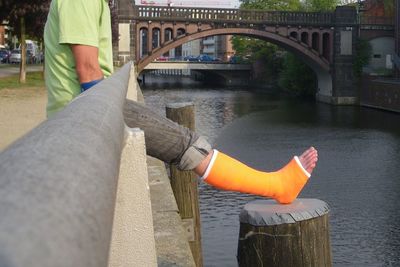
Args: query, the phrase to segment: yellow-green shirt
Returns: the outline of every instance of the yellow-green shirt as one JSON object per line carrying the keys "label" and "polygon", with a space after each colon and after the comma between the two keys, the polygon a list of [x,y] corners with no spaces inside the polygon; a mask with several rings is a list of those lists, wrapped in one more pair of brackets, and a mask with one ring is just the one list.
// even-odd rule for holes
{"label": "yellow-green shirt", "polygon": [[111,23],[110,12],[107,0],[52,0],[44,32],[45,52],[45,81],[48,94],[47,115],[50,116],[63,108],[74,98],[80,94],[80,85],[76,71],[74,58],[69,44],[79,44],[97,47],[99,50],[99,63],[105,77],[109,76],[113,71],[111,32]]}

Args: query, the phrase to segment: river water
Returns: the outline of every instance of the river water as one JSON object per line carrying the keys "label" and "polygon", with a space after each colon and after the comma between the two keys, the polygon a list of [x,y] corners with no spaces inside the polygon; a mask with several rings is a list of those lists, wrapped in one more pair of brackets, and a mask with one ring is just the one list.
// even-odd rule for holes
{"label": "river water", "polygon": [[[299,197],[322,199],[331,206],[330,220],[332,253],[334,266],[400,266],[400,114],[359,107],[340,107],[317,103],[276,97],[259,90],[208,88],[196,88],[192,85],[185,85],[183,90],[173,87],[165,89],[166,85],[155,84],[143,90],[147,104],[165,114],[165,103],[193,101],[196,108],[196,123],[197,131],[208,138],[215,147],[258,169],[273,170],[280,168],[295,154],[299,154],[311,144],[319,150],[319,162],[309,182]],[[237,266],[236,255],[239,226],[238,216],[245,203],[259,198],[249,195],[219,191],[203,183],[199,183],[204,266]]]}

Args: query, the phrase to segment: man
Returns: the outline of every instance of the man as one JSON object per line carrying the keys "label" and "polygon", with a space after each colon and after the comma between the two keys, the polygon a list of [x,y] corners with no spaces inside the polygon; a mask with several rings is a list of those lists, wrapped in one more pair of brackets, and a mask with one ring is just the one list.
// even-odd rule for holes
{"label": "man", "polygon": [[[290,203],[296,198],[307,181],[316,164],[318,157],[317,151],[313,148],[308,149],[299,157],[295,157],[283,168],[277,172],[269,173],[257,171],[230,157],[216,150],[212,150],[210,145],[205,139],[193,132],[176,124],[153,112],[143,105],[131,101],[127,101],[124,112],[127,126],[141,128],[145,133],[147,153],[169,163],[176,163],[181,170],[194,170],[205,182],[221,189],[254,194],[273,198],[280,203]],[[45,77],[48,94],[47,113],[49,117],[59,111],[81,92],[89,89],[113,72],[110,11],[106,0],[53,0],[51,4],[45,31],[46,60],[45,65],[46,72]]]}

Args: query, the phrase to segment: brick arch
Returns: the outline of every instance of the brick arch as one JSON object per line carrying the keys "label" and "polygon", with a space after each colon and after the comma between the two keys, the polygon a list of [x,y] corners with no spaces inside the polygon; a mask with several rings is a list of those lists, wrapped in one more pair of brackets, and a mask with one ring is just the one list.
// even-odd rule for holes
{"label": "brick arch", "polygon": [[276,44],[299,56],[312,68],[317,71],[321,69],[321,68],[327,72],[331,71],[329,62],[321,57],[314,51],[300,43],[278,34],[260,30],[245,28],[220,28],[218,29],[211,29],[181,36],[176,38],[176,40],[169,42],[160,48],[153,50],[151,54],[140,60],[137,65],[138,72],[142,71],[144,67],[160,56],[172,49],[177,47],[189,41],[209,36],[222,35],[243,35],[260,39]]}

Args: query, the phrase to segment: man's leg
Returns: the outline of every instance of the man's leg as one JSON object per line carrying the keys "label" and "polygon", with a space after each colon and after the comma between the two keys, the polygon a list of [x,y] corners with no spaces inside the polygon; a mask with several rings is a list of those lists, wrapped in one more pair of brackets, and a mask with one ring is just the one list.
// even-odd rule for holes
{"label": "man's leg", "polygon": [[164,117],[142,104],[134,101],[126,100],[124,108],[124,115],[126,124],[132,128],[141,128],[145,133],[146,150],[147,154],[168,163],[176,164],[180,170],[193,170],[205,159],[212,149],[210,144],[202,137],[186,128],[179,125]]}
{"label": "man's leg", "polygon": [[198,175],[201,175],[205,182],[224,190],[236,191],[275,198],[279,203],[290,203],[296,198],[308,180],[311,173],[315,167],[318,157],[317,151],[313,148],[306,150],[300,157],[296,157],[280,170],[276,172],[263,172],[255,170],[236,160],[216,150],[212,151],[209,143],[203,138],[188,129],[173,122],[153,111],[144,105],[139,103],[127,100],[124,110],[125,121],[129,127],[140,127],[145,133],[146,145],[148,154],[168,163],[177,164],[180,169],[187,170],[193,169]]}
{"label": "man's leg", "polygon": [[299,157],[294,157],[288,164],[278,171],[274,172],[265,172],[256,170],[216,150],[213,151],[213,154],[202,178],[207,183],[220,189],[258,195],[273,198],[283,204],[288,204],[295,200],[308,180],[316,165],[318,158],[317,151],[312,147],[307,150]]}

